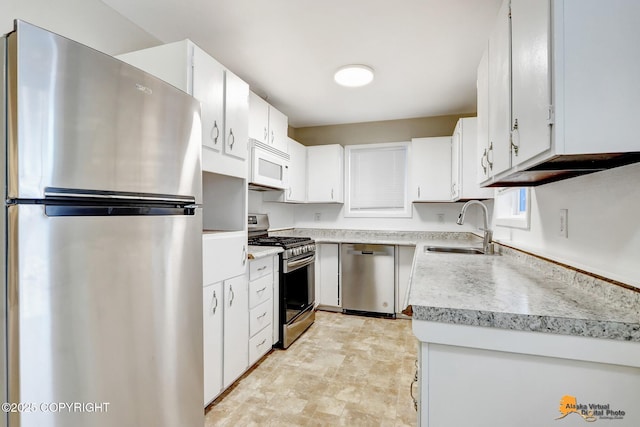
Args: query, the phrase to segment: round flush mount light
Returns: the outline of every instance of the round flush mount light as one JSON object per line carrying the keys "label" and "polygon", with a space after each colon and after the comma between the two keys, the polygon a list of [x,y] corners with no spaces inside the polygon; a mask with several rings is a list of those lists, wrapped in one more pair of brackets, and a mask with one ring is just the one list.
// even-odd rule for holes
{"label": "round flush mount light", "polygon": [[372,68],[365,65],[361,65],[346,65],[337,70],[334,76],[334,80],[340,85],[348,87],[357,87],[364,86],[372,82],[374,77],[373,70]]}

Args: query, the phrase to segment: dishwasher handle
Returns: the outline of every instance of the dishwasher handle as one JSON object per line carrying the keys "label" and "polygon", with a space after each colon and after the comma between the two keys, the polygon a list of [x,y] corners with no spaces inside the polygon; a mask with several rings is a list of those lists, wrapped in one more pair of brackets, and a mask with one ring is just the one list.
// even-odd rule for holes
{"label": "dishwasher handle", "polygon": [[349,245],[345,252],[349,255],[362,256],[394,256],[393,248],[392,246],[372,245]]}

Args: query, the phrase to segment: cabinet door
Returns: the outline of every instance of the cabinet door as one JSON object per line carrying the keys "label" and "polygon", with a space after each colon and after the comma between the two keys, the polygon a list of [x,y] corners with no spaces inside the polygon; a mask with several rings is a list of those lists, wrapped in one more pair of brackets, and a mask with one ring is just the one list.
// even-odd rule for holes
{"label": "cabinet door", "polygon": [[450,199],[454,201],[459,199],[461,197],[462,177],[462,140],[463,136],[462,121],[459,120],[454,130],[451,141],[451,176]]}
{"label": "cabinet door", "polygon": [[481,183],[485,181],[490,177],[488,161],[489,135],[489,82],[488,57],[489,53],[488,46],[481,58],[477,73],[477,166],[477,182]]}
{"label": "cabinet door", "polygon": [[248,137],[249,92],[249,85],[234,74],[227,70],[225,72],[226,95],[225,100],[225,127],[224,154],[242,159],[247,159]]}
{"label": "cabinet door", "polygon": [[397,259],[397,272],[396,295],[396,313],[401,313],[406,307],[405,303],[413,261],[415,250],[415,246],[398,246]]}
{"label": "cabinet door", "polygon": [[550,148],[551,144],[551,109],[550,58],[550,0],[531,1],[527,0],[511,0],[511,40],[512,62],[511,76],[512,82],[512,138],[513,144],[511,165],[519,164]]}
{"label": "cabinet door", "polygon": [[248,367],[249,316],[248,310],[248,284],[246,275],[243,275],[224,281],[224,343],[223,347],[224,355],[224,370],[223,377],[225,389],[229,387],[232,383],[244,373]]}
{"label": "cabinet door", "polygon": [[203,294],[203,349],[204,371],[204,405],[207,405],[220,394],[222,390],[223,380],[222,352],[223,344],[223,283],[219,282],[204,287]]}
{"label": "cabinet door", "polygon": [[314,146],[307,147],[307,194],[309,202],[324,202],[343,203],[343,182],[344,172],[343,168],[344,158],[344,150],[342,146],[335,144],[330,145]]}
{"label": "cabinet door", "polygon": [[305,202],[307,198],[306,195],[307,179],[306,175],[307,169],[307,148],[303,145],[290,138],[286,138],[289,146],[290,162],[287,181],[288,187],[285,191],[285,201],[290,202]]}
{"label": "cabinet door", "polygon": [[412,177],[411,184],[411,196],[414,201],[451,201],[451,137],[435,137],[433,138],[416,138],[412,139],[411,172]]}
{"label": "cabinet door", "polygon": [[315,285],[319,287],[318,302],[320,305],[332,307],[341,307],[341,302],[339,272],[339,244],[332,244],[318,244],[317,247],[316,271],[318,271],[317,277],[318,283]]}
{"label": "cabinet door", "polygon": [[287,138],[288,128],[288,117],[272,106],[269,106],[269,139],[268,143],[274,148],[284,153],[288,153],[288,142]]}
{"label": "cabinet door", "polygon": [[201,102],[202,125],[203,129],[202,142],[203,148],[219,152],[222,148],[224,135],[223,123],[224,105],[224,67],[198,47],[194,47],[193,62],[193,96]]}
{"label": "cabinet door", "polygon": [[503,2],[494,30],[490,35],[488,64],[489,78],[489,139],[488,158],[489,172],[491,176],[498,174],[510,168],[511,154],[510,137],[511,115],[511,98],[510,87],[511,83],[510,72],[510,35],[509,0]]}
{"label": "cabinet door", "polygon": [[249,97],[249,113],[248,132],[249,138],[259,141],[266,144],[268,140],[269,104],[253,92],[250,92]]}
{"label": "cabinet door", "polygon": [[247,238],[246,233],[240,232],[235,233],[215,233],[203,235],[203,282],[205,285],[221,281],[227,278],[237,276],[245,273],[247,261]]}

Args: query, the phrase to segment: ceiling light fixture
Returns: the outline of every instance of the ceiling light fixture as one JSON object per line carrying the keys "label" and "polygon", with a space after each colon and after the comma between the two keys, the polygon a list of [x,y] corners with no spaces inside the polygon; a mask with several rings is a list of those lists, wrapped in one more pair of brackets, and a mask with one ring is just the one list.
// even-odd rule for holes
{"label": "ceiling light fixture", "polygon": [[374,77],[373,69],[365,65],[346,65],[337,70],[334,76],[334,80],[340,85],[348,87],[357,87],[364,86],[372,82]]}

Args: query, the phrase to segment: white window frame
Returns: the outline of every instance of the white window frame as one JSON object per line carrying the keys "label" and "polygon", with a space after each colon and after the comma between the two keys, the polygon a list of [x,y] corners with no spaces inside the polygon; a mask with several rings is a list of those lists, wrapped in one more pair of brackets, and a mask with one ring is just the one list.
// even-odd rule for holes
{"label": "white window frame", "polygon": [[[374,217],[381,218],[412,218],[412,205],[409,199],[408,188],[409,184],[411,147],[411,143],[408,141],[404,142],[375,143],[369,144],[349,145],[345,146],[345,204],[344,217],[355,217],[370,218]],[[405,152],[405,161],[403,197],[403,207],[396,210],[370,210],[352,209],[351,192],[352,171],[351,168],[351,153],[357,150],[373,150],[395,148],[404,146]]]}
{"label": "white window frame", "polygon": [[[495,225],[502,227],[523,229],[530,230],[531,194],[530,187],[509,187],[507,188],[500,188],[496,189],[495,198]],[[521,201],[521,196],[524,197],[524,202],[526,205],[522,210]]]}

